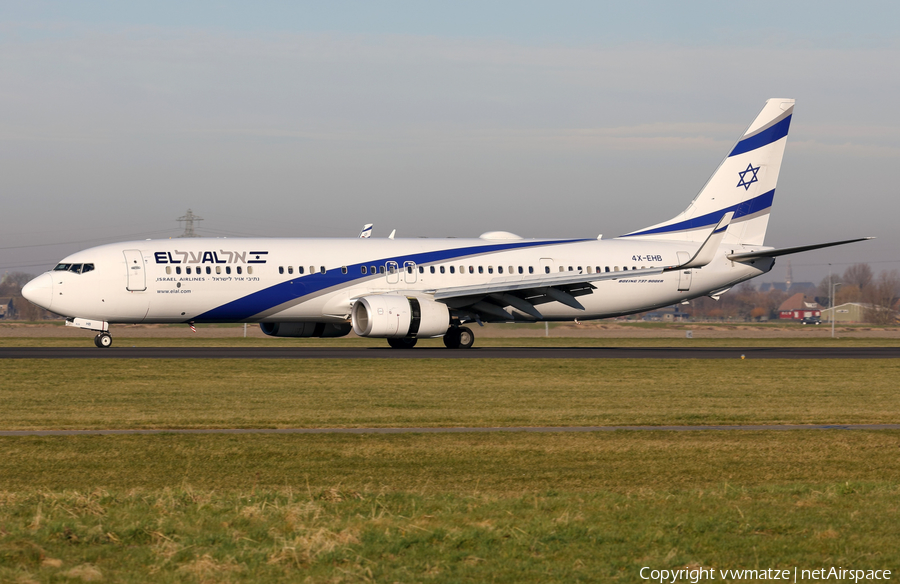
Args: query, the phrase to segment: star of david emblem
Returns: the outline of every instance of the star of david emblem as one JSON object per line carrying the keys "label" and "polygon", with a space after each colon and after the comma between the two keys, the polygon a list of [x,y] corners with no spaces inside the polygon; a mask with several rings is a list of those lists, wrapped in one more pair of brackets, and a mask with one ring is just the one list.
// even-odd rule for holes
{"label": "star of david emblem", "polygon": [[[743,186],[748,191],[750,187],[754,182],[758,182],[757,173],[761,167],[758,166],[754,168],[752,164],[748,164],[747,169],[743,171],[738,173],[740,177],[740,182],[735,186],[739,187]],[[752,172],[752,176],[748,179],[747,175]]]}

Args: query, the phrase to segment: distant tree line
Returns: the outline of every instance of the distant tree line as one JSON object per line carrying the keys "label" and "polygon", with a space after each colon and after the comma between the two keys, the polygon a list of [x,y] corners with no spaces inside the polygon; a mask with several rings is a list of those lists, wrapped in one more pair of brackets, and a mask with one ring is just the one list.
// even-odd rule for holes
{"label": "distant tree line", "polygon": [[784,301],[799,292],[804,293],[810,301],[815,300],[822,308],[830,307],[831,285],[837,283],[834,306],[852,302],[866,305],[864,312],[864,321],[875,324],[890,324],[896,322],[896,311],[900,289],[900,270],[883,271],[876,276],[869,265],[863,263],[850,266],[843,273],[824,278],[817,287],[799,288],[795,286],[788,291],[772,288],[762,293],[752,282],[742,283],[721,296],[718,300],[706,297],[691,300],[690,305],[682,308],[693,319],[747,321],[778,318],[778,309]]}

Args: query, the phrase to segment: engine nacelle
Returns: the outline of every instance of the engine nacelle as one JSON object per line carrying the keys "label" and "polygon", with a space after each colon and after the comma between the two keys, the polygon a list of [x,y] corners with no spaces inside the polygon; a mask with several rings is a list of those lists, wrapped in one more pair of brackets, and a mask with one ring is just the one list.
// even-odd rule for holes
{"label": "engine nacelle", "polygon": [[343,323],[337,324],[333,323],[311,322],[265,322],[259,324],[263,333],[269,336],[278,337],[341,337],[349,334],[352,326],[348,323]]}
{"label": "engine nacelle", "polygon": [[426,338],[444,335],[450,327],[450,314],[447,305],[428,299],[393,294],[365,296],[356,301],[352,309],[352,324],[354,332],[361,337],[396,338]]}

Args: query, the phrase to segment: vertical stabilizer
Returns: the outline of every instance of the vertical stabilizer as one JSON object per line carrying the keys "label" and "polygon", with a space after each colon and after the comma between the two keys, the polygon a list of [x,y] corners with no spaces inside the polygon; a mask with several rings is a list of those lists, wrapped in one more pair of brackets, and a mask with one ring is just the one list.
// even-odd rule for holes
{"label": "vertical stabilizer", "polygon": [[632,238],[701,242],[705,240],[711,227],[716,225],[727,212],[734,212],[723,243],[758,245],[763,244],[794,106],[794,99],[768,99],[765,106],[686,210],[671,220],[621,236]]}

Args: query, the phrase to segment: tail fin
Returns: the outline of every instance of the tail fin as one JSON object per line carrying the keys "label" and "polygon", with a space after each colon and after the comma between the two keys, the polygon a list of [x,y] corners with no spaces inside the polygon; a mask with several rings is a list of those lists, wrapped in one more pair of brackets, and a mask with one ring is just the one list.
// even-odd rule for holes
{"label": "tail fin", "polygon": [[765,106],[686,210],[671,220],[621,236],[633,238],[701,242],[705,240],[711,227],[716,225],[727,212],[734,212],[733,218],[724,239],[725,243],[762,245],[764,240],[793,110],[794,99],[768,99]]}

